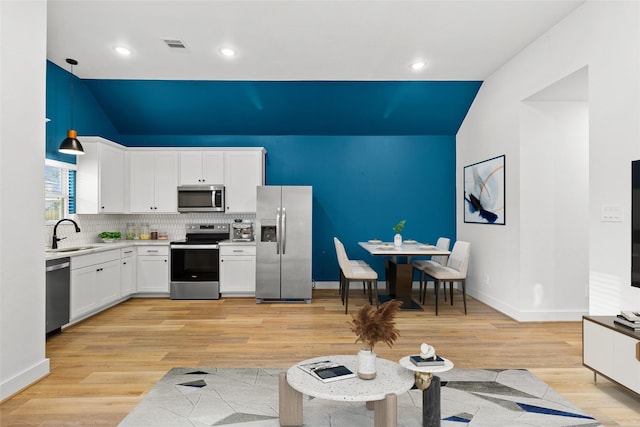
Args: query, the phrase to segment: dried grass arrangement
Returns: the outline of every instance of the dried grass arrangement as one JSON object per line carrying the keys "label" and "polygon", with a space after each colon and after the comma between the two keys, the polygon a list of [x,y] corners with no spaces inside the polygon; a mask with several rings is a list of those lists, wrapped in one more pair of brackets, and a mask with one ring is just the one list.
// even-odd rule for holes
{"label": "dried grass arrangement", "polygon": [[379,342],[384,342],[391,348],[400,335],[400,331],[395,326],[394,318],[403,302],[399,301],[389,301],[376,308],[367,304],[352,314],[353,321],[348,322],[351,327],[351,331],[355,333],[356,337],[356,342],[362,342],[368,350],[373,351],[375,345]]}

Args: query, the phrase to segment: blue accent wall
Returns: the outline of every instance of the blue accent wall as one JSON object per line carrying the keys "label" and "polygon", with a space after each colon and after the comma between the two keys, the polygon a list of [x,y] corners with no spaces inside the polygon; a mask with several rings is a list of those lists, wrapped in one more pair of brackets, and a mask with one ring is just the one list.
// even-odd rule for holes
{"label": "blue accent wall", "polygon": [[85,80],[84,82],[109,115],[119,133],[143,135],[431,135],[454,135],[461,124],[481,84],[476,81],[188,81],[126,80]]}
{"label": "blue accent wall", "polygon": [[74,101],[73,106],[73,124],[79,135],[101,136],[115,141],[119,138],[119,134],[102,108],[82,80],[71,76],[70,72],[59,67],[47,60],[46,77],[46,115],[50,120],[46,126],[46,158],[74,164],[76,163],[76,156],[64,154],[58,152],[59,145],[66,137],[71,124],[71,77],[73,80]]}
{"label": "blue accent wall", "polygon": [[[261,146],[267,149],[266,180],[268,185],[313,185],[313,279],[317,281],[338,280],[338,268],[333,240],[334,235],[342,240],[350,257],[367,260],[384,277],[383,258],[369,256],[356,242],[376,238],[390,242],[393,237],[392,227],[401,219],[407,220],[404,237],[434,243],[439,236],[456,237],[455,206],[455,135],[482,82],[194,82],[82,80],[75,78],[75,127],[80,135],[98,135],[130,147],[222,147]],[[56,152],[69,126],[69,72],[47,62],[47,115],[51,120],[47,126],[47,158],[75,163],[75,158]]]}
{"label": "blue accent wall", "polygon": [[390,242],[394,234],[392,227],[400,220],[407,219],[403,237],[434,243],[440,235],[455,239],[456,232],[455,211],[455,136],[187,136],[138,136],[126,135],[120,140],[128,146],[200,146],[204,147],[261,146],[267,148],[266,181],[268,185],[312,185],[314,197],[313,216],[313,278],[318,281],[338,280],[338,268],[333,240],[334,235],[343,242],[350,257],[367,260],[384,278],[383,260],[379,257],[370,257],[356,242],[376,238]]}

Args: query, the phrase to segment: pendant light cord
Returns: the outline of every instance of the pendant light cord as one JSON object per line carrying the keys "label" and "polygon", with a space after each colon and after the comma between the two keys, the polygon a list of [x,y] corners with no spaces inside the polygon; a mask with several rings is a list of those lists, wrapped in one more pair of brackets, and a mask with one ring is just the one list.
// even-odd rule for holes
{"label": "pendant light cord", "polygon": [[74,129],[74,98],[73,69],[73,63],[71,63],[70,87],[70,119],[71,129]]}
{"label": "pendant light cord", "polygon": [[70,73],[71,71],[70,78],[70,119],[71,129],[74,129],[74,83],[73,79],[74,79],[73,67],[78,64],[77,60],[71,58],[67,58],[66,61],[70,66]]}

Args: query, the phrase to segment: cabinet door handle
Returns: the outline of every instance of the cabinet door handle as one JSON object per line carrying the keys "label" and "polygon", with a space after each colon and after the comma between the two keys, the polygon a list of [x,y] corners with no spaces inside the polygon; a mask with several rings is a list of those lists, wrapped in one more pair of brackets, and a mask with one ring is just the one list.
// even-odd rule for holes
{"label": "cabinet door handle", "polygon": [[639,341],[636,345],[636,357],[639,362],[640,360],[640,343]]}
{"label": "cabinet door handle", "polygon": [[241,250],[234,250],[231,252],[238,253],[242,253],[245,251],[243,250],[239,249]]}
{"label": "cabinet door handle", "polygon": [[156,253],[159,251],[157,250],[147,250],[147,253]]}

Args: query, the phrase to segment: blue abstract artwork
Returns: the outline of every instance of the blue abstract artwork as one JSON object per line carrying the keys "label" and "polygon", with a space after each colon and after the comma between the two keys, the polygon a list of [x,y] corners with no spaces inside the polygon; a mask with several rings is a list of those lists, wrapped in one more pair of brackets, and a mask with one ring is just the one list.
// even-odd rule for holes
{"label": "blue abstract artwork", "polygon": [[502,155],[470,165],[464,167],[464,222],[469,223],[505,225],[505,155]]}

